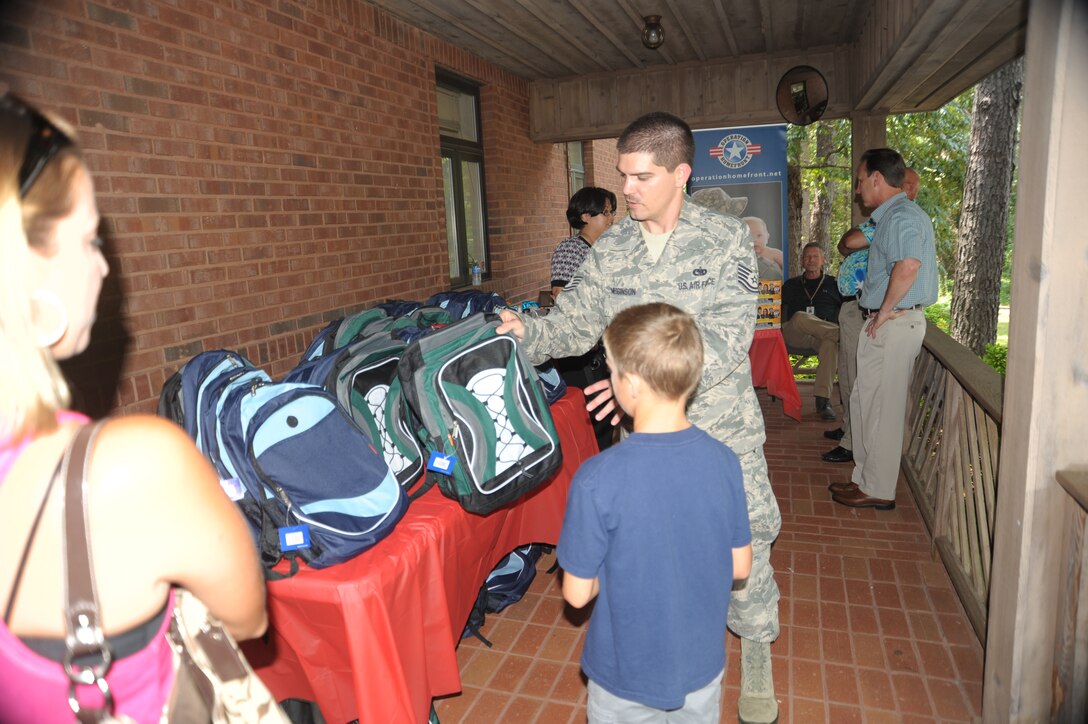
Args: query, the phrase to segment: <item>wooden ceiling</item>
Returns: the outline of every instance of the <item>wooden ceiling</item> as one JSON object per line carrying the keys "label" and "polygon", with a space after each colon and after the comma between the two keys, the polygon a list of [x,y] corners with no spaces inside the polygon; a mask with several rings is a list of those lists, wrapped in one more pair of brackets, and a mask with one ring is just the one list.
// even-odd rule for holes
{"label": "wooden ceiling", "polygon": [[[872,0],[370,0],[373,4],[457,46],[470,49],[487,60],[531,80],[620,71],[851,43],[855,38]],[[660,15],[666,42],[657,50],[646,49],[640,40],[646,15]]]}
{"label": "wooden ceiling", "polygon": [[[826,64],[822,71],[835,77],[828,118],[860,111],[893,113],[935,109],[1024,51],[1028,0],[366,0],[390,14],[529,80],[537,95],[561,92],[566,83],[635,82],[643,75],[658,77],[675,71],[677,85],[694,71],[726,74],[735,84],[737,67],[763,62],[772,91],[783,69],[819,57]],[[664,45],[653,51],[642,46],[641,32],[646,15],[660,15],[665,34]],[[561,129],[553,129],[548,137],[566,136]]]}

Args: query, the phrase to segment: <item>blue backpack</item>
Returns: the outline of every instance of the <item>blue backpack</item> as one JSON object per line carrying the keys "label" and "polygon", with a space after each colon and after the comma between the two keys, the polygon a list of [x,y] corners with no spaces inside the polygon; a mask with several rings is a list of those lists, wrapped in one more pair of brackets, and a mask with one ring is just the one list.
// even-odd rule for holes
{"label": "blue backpack", "polygon": [[478,312],[493,312],[498,307],[504,307],[506,303],[503,297],[497,293],[477,290],[465,290],[463,291],[447,291],[433,295],[425,301],[424,306],[441,307],[447,311],[453,321],[467,317]]}
{"label": "blue backpack", "polygon": [[342,319],[335,319],[319,331],[302,355],[302,363],[316,359],[328,353],[333,349],[335,337],[340,325]]}
{"label": "blue backpack", "polygon": [[[177,399],[187,431],[215,468],[225,488],[245,514],[255,538],[266,574],[270,579],[283,576],[270,570],[283,558],[291,560],[291,575],[296,573],[299,559],[318,569],[355,557],[387,535],[406,511],[407,500],[383,458],[327,391],[314,385],[271,382],[267,375],[236,353],[219,350],[198,354],[178,372],[179,384],[164,387],[163,394]],[[295,538],[309,546],[294,547]]]}
{"label": "blue backpack", "polygon": [[536,564],[546,547],[541,544],[530,544],[513,549],[487,576],[484,587],[487,592],[486,611],[497,613],[521,599],[536,576]]}
{"label": "blue backpack", "polygon": [[201,444],[209,427],[214,425],[218,411],[206,409],[209,405],[214,407],[224,394],[227,387],[255,377],[264,381],[269,381],[268,375],[257,369],[248,359],[238,353],[226,350],[205,351],[195,356],[167,380],[160,395],[157,411],[159,415],[171,420],[182,426],[203,452],[206,448]]}
{"label": "blue backpack", "polygon": [[[224,403],[223,442],[246,494],[240,502],[255,532],[266,569],[270,569],[283,557],[291,558],[293,574],[299,557],[313,568],[323,568],[355,557],[389,534],[406,511],[407,501],[388,465],[328,392],[315,385],[282,382],[235,388]],[[296,526],[307,531],[310,546],[291,551],[282,544],[282,530]]]}
{"label": "blue backpack", "polygon": [[407,491],[420,477],[425,463],[422,447],[413,432],[403,400],[401,384],[397,374],[397,366],[406,345],[388,332],[355,342],[318,359],[303,364],[291,371],[284,379],[290,382],[304,382],[319,385],[334,395],[341,406],[381,453],[401,486]]}
{"label": "blue backpack", "polygon": [[541,544],[529,544],[517,548],[502,559],[499,563],[488,575],[480,590],[461,635],[462,639],[473,635],[490,648],[492,644],[481,632],[487,613],[497,613],[521,599],[528,590],[536,574],[536,562],[545,551],[550,551],[552,547]]}

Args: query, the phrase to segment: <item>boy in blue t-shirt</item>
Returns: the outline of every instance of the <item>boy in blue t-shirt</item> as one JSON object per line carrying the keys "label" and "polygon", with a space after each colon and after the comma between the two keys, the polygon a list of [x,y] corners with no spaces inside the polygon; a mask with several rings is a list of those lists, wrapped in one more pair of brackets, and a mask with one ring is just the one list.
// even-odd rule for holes
{"label": "boy in blue t-shirt", "polygon": [[623,442],[584,462],[573,480],[557,552],[564,574],[562,589],[565,600],[578,609],[597,597],[580,663],[589,680],[588,721],[718,721],[725,660],[726,615],[733,581],[748,577],[752,560],[751,537],[740,464],[731,450],[686,420],[686,405],[700,378],[703,361],[703,342],[692,317],[670,304],[654,303],[629,308],[617,314],[603,335],[615,399],[634,420],[633,433]]}

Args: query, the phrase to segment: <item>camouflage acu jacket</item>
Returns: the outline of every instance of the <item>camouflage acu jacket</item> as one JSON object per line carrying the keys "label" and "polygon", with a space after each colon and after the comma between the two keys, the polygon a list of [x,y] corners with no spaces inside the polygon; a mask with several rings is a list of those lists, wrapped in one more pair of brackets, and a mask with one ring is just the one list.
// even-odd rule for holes
{"label": "camouflage acu jacket", "polygon": [[702,376],[689,409],[689,419],[740,454],[760,447],[765,440],[764,424],[752,383],[748,352],[753,338],[758,280],[754,247],[747,225],[736,218],[705,209],[686,197],[677,226],[656,263],[651,261],[637,222],[629,218],[619,221],[595,243],[581,270],[585,278],[579,286],[558,296],[556,307],[545,317],[525,320],[525,349],[533,362],[582,354],[592,347],[614,315],[625,307],[651,302],[667,302],[687,311],[695,317],[705,342],[705,362]]}

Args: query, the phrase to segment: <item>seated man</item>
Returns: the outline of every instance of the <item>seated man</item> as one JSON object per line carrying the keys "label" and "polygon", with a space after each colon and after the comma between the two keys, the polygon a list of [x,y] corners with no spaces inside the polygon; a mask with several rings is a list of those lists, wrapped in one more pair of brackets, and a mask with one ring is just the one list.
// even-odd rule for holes
{"label": "seated man", "polygon": [[825,258],[819,243],[810,242],[802,249],[803,274],[785,281],[782,288],[783,324],[781,328],[787,347],[812,349],[816,351],[819,364],[814,388],[817,412],[823,420],[835,420],[836,414],[830,402],[831,389],[838,363],[839,339],[838,315],[842,300],[835,278],[823,273]]}

